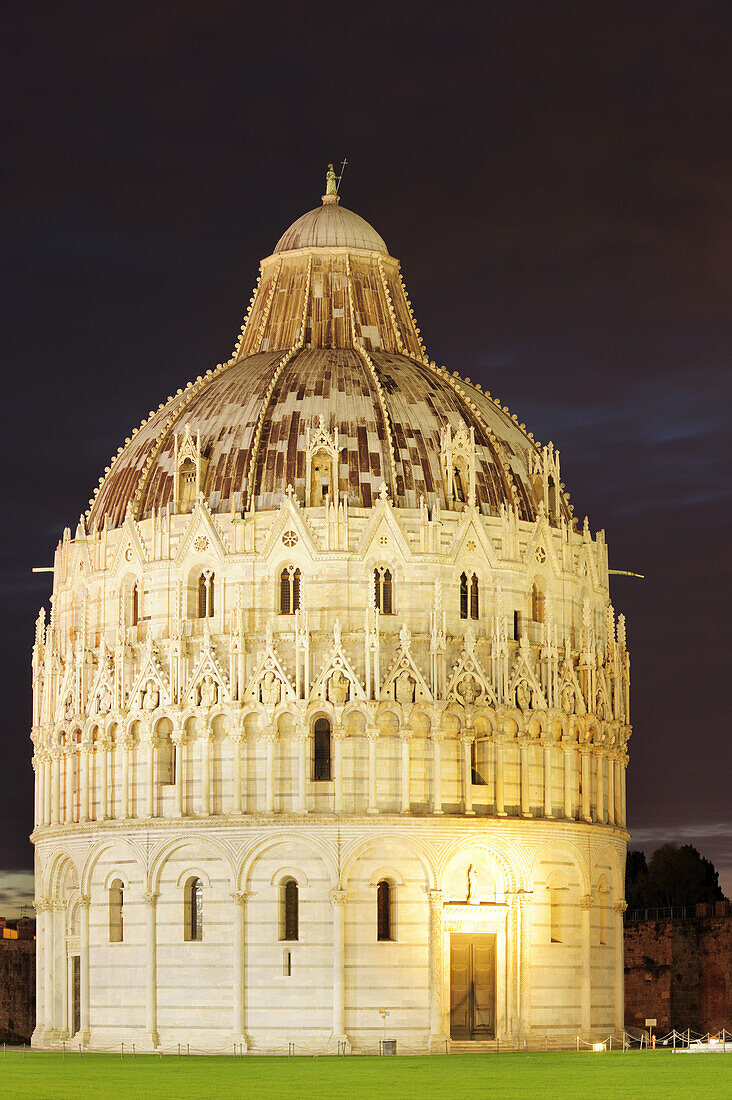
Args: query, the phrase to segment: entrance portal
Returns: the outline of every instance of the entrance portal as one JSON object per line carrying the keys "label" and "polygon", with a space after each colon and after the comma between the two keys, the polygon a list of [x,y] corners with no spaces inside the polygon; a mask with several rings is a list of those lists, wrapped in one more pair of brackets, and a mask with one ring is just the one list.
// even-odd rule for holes
{"label": "entrance portal", "polygon": [[496,934],[470,934],[450,933],[451,969],[450,999],[451,1011],[451,1037],[455,1039],[477,1040],[495,1038],[496,976]]}

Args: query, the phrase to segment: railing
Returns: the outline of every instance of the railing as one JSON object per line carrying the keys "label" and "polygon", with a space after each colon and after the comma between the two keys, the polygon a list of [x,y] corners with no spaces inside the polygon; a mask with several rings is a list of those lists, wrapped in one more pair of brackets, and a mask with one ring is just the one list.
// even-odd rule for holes
{"label": "railing", "polygon": [[672,906],[636,909],[629,909],[625,915],[625,924],[656,920],[689,919],[731,915],[732,907],[730,901],[724,900],[715,902],[699,903],[683,906]]}

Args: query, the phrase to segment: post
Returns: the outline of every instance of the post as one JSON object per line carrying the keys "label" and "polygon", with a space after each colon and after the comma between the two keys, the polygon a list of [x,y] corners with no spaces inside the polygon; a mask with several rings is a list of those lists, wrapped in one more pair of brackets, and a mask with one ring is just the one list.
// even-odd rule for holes
{"label": "post", "polygon": [[100,798],[99,817],[100,821],[106,821],[109,817],[108,771],[109,761],[109,741],[106,735],[99,740],[98,756],[100,792]]}
{"label": "post", "polygon": [[152,819],[155,815],[155,739],[151,730],[147,742],[146,765],[146,816]]}
{"label": "post", "polygon": [[200,786],[200,811],[203,816],[208,816],[210,813],[210,751],[212,735],[210,730],[204,729],[201,739],[201,763]]}
{"label": "post", "polygon": [[233,754],[232,784],[231,813],[238,816],[242,814],[242,772],[241,765],[243,734],[239,729],[231,735]]}
{"label": "post", "polygon": [[43,983],[44,1001],[44,1020],[46,1037],[54,1031],[54,989],[56,974],[56,962],[54,954],[54,932],[55,908],[53,902],[48,898],[46,905],[44,924],[44,979]]}
{"label": "post", "polygon": [[60,792],[61,760],[60,751],[57,747],[52,754],[52,798],[51,821],[53,825],[60,825]]}
{"label": "post", "polygon": [[245,939],[245,906],[247,894],[243,892],[231,893],[235,908],[234,923],[234,982],[233,1027],[234,1041],[245,1050],[247,1045],[244,1030],[244,994],[245,986],[244,963]]}
{"label": "post", "polygon": [[596,750],[596,820],[600,823],[604,823],[605,816],[604,805],[604,750],[600,748]]}
{"label": "post", "polygon": [[434,1051],[440,1048],[446,1037],[444,1033],[443,1008],[443,891],[432,888],[429,892],[429,939],[428,943],[430,1030],[430,1050]]}
{"label": "post", "polygon": [[628,905],[624,899],[614,904],[614,910],[616,917],[615,940],[615,1028],[624,1029],[624,936],[623,917]]}
{"label": "post", "polygon": [[308,750],[310,742],[309,729],[306,727],[299,729],[297,737],[298,761],[298,799],[297,812],[301,814],[307,814],[308,810],[307,798],[308,770]]}
{"label": "post", "polygon": [[591,893],[580,897],[580,911],[581,923],[580,927],[581,947],[581,1026],[583,1031],[587,1036],[591,1029],[591,908],[593,899]]}
{"label": "post", "polygon": [[130,817],[129,792],[130,788],[129,779],[130,763],[131,741],[129,735],[125,735],[122,741],[122,756],[121,763],[122,767],[121,782],[121,797],[120,816],[124,819]]}
{"label": "post", "polygon": [[270,729],[265,736],[266,756],[265,797],[265,813],[274,814],[275,810],[275,769],[276,731]]}
{"label": "post", "polygon": [[184,730],[179,728],[174,730],[171,736],[175,750],[175,780],[174,803],[174,814],[175,818],[182,818],[184,811],[185,766]]}
{"label": "post", "polygon": [[411,730],[407,727],[401,727],[399,733],[401,741],[401,805],[400,809],[401,813],[409,813],[411,804],[410,789],[410,746]]}
{"label": "post", "polygon": [[553,753],[553,747],[551,743],[544,744],[544,817],[550,819],[554,817],[552,799],[552,775]]}
{"label": "post", "polygon": [[474,741],[474,735],[473,731],[465,731],[461,734],[460,739],[462,750],[463,774],[464,808],[464,815],[469,816],[474,815],[472,800],[472,748]]}
{"label": "post", "polygon": [[146,933],[146,1001],[145,1026],[153,1049],[159,1045],[159,1038],[157,1030],[157,986],[156,963],[156,905],[159,895],[153,892],[145,892],[144,897],[146,908],[145,915]]}
{"label": "post", "polygon": [[50,825],[52,820],[52,799],[53,775],[52,756],[48,752],[43,755],[45,780],[44,785],[44,801],[43,824]]}
{"label": "post", "polygon": [[89,1042],[90,1034],[90,953],[89,930],[89,914],[91,899],[88,894],[80,895],[80,1019],[81,1041],[85,1044]]}
{"label": "post", "polygon": [[432,813],[436,815],[440,815],[444,813],[442,808],[441,779],[441,750],[442,732],[435,729],[432,733],[433,754],[432,797]]}
{"label": "post", "polygon": [[36,953],[35,961],[36,983],[36,1030],[40,1038],[46,1030],[45,1012],[46,1008],[45,990],[46,972],[46,923],[48,919],[48,901],[40,896],[35,902],[36,914]]}
{"label": "post", "polygon": [[528,738],[523,737],[520,742],[520,783],[521,815],[524,817],[531,817],[529,790],[529,743]]}
{"label": "post", "polygon": [[608,758],[608,803],[607,807],[608,815],[608,823],[612,825],[615,824],[615,763],[612,753]]}
{"label": "post", "polygon": [[81,822],[87,822],[90,816],[89,809],[89,777],[90,755],[90,745],[84,744],[81,748],[80,752],[81,780],[81,801],[79,817]]}
{"label": "post", "polygon": [[590,799],[590,759],[589,750],[584,747],[581,750],[581,780],[582,786],[581,809],[582,819],[586,822],[592,822]]}
{"label": "post", "polygon": [[379,732],[378,727],[370,727],[366,729],[366,735],[368,746],[368,801],[366,813],[371,815],[378,814],[377,797],[377,743]]}
{"label": "post", "polygon": [[503,738],[501,733],[496,730],[495,737],[495,799],[496,815],[502,817],[507,816],[505,809],[504,794],[504,751]]}
{"label": "post", "polygon": [[347,893],[343,889],[331,890],[330,898],[333,909],[333,1022],[332,1043],[348,1042],[345,1032],[345,913]]}
{"label": "post", "polygon": [[334,786],[334,812],[340,814],[343,809],[343,746],[344,734],[342,728],[334,729],[333,730],[334,768],[333,772]]}

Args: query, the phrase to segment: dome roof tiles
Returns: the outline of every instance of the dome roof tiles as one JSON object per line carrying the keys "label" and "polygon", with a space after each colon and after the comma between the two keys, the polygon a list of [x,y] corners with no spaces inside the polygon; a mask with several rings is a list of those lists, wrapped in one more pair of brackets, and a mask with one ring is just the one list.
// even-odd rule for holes
{"label": "dome roof tiles", "polygon": [[363,249],[388,254],[388,249],[383,239],[370,224],[357,214],[335,203],[327,203],[301,216],[287,229],[278,242],[274,250],[275,254],[298,249],[338,247],[343,248]]}

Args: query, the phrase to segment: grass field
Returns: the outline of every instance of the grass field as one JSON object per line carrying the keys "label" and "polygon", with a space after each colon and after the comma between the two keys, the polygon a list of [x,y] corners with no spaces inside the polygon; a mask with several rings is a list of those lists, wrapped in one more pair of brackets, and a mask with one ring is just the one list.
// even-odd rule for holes
{"label": "grass field", "polygon": [[100,1054],[73,1055],[9,1052],[4,1060],[0,1050],[0,1096],[5,1100],[68,1100],[144,1100],[148,1098],[195,1100],[223,1097],[271,1100],[309,1100],[418,1098],[422,1100],[477,1098],[540,1098],[547,1100],[596,1097],[701,1100],[732,1097],[732,1054],[676,1054],[670,1052],[494,1054],[383,1058],[362,1056],[305,1058],[267,1057],[194,1057],[183,1059],[145,1055],[134,1058]]}

